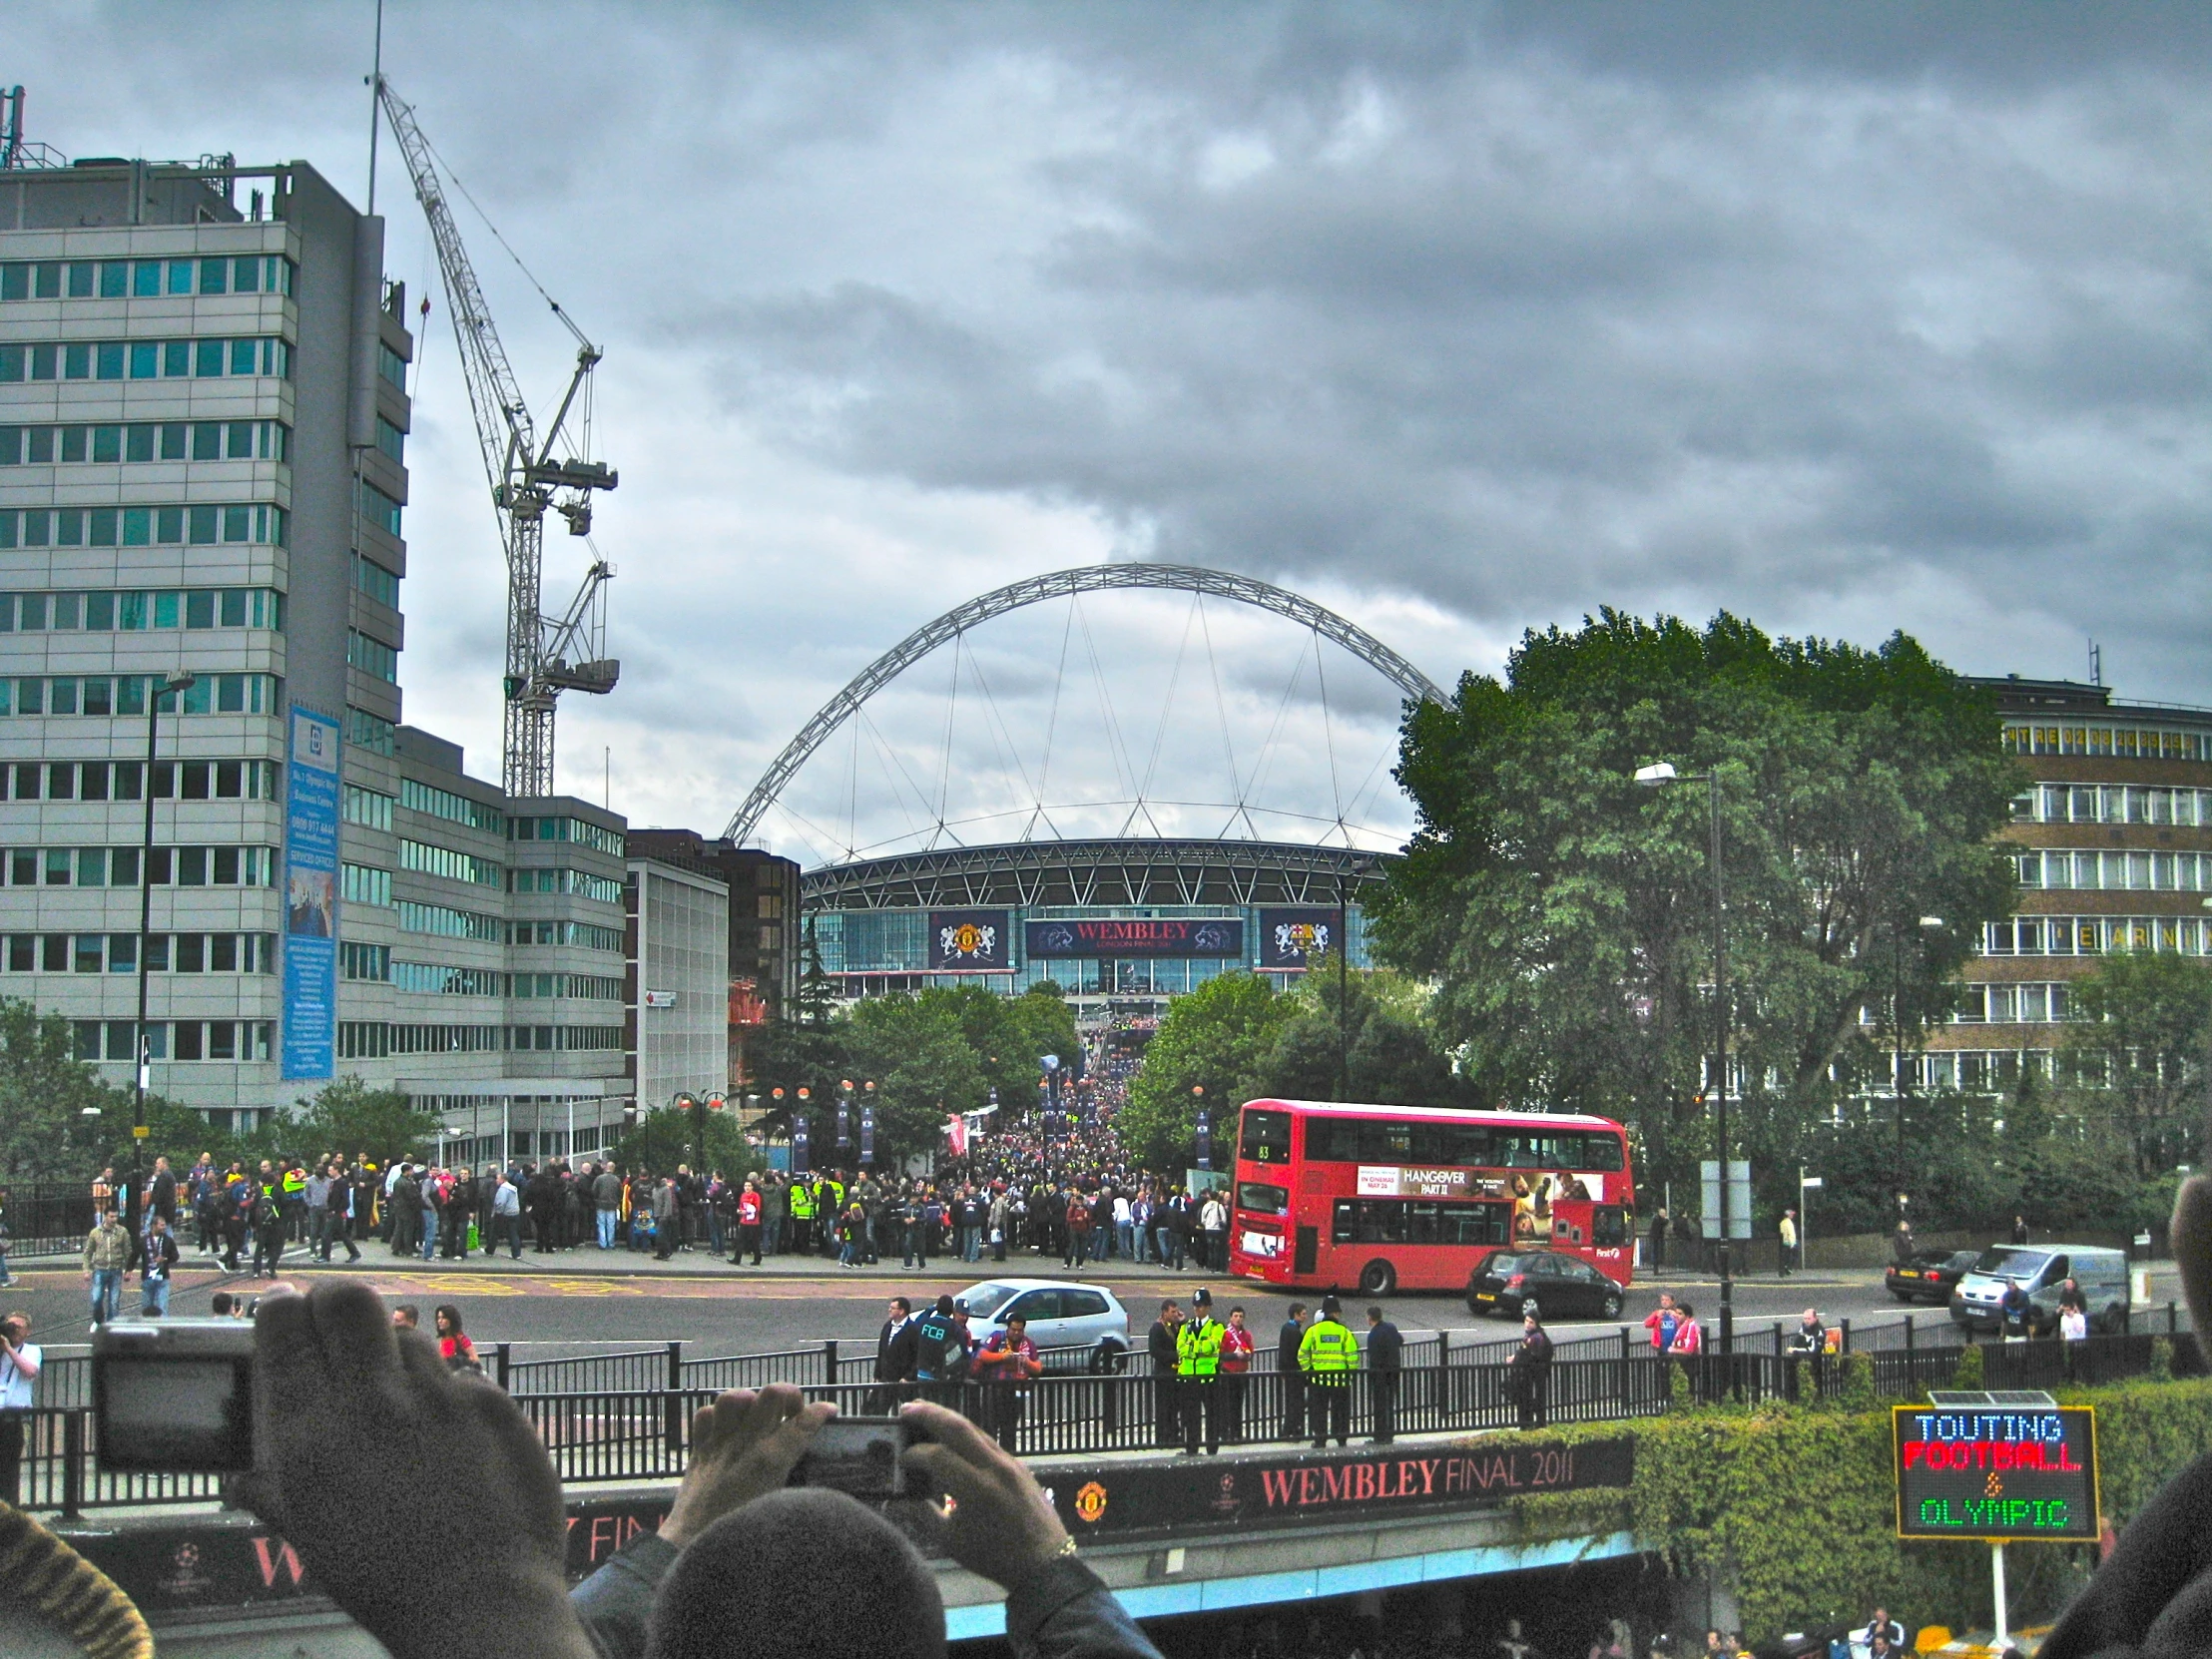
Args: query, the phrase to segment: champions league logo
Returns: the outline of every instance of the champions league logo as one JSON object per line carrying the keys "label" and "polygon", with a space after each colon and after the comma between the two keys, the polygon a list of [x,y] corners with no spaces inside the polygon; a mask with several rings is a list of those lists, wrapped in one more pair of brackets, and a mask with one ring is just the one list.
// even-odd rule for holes
{"label": "champions league logo", "polygon": [[938,935],[940,955],[948,961],[970,961],[980,959],[996,959],[998,933],[995,927],[965,921],[940,928]]}

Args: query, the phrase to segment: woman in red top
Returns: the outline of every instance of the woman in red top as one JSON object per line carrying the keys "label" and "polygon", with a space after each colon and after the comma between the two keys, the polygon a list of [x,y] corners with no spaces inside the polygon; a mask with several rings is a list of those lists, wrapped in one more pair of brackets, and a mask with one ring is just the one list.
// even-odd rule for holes
{"label": "woman in red top", "polygon": [[440,1305],[435,1310],[434,1318],[440,1356],[449,1370],[481,1375],[481,1368],[470,1340],[463,1331],[462,1317],[454,1305]]}
{"label": "woman in red top", "polygon": [[1224,1419],[1224,1440],[1241,1443],[1244,1398],[1255,1350],[1254,1337],[1247,1325],[1245,1310],[1238,1306],[1231,1308],[1228,1325],[1224,1328],[1219,1361],[1219,1383]]}

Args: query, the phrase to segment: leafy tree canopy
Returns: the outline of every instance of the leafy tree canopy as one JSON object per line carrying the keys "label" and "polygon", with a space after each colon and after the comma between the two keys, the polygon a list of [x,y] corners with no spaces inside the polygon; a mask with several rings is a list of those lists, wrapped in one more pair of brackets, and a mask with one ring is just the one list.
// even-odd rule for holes
{"label": "leafy tree canopy", "polygon": [[349,1163],[364,1158],[381,1168],[396,1158],[422,1159],[432,1152],[442,1130],[438,1117],[413,1107],[406,1093],[393,1089],[370,1089],[358,1075],[346,1075],[324,1085],[311,1099],[298,1099],[293,1120],[278,1132],[287,1149],[308,1160],[330,1152],[344,1156]]}
{"label": "leafy tree canopy", "polygon": [[[1250,973],[1226,973],[1173,1000],[1149,1044],[1115,1124],[1121,1141],[1143,1165],[1160,1170],[1186,1167],[1195,1152],[1196,1118],[1201,1098],[1214,1107],[1216,1124],[1246,1099],[1267,1093],[1265,1068],[1279,1035],[1297,1011],[1291,999],[1280,995],[1262,978]],[[1204,1088],[1203,1097],[1192,1094],[1194,1086]]]}
{"label": "leafy tree canopy", "polygon": [[2072,1021],[2066,1028],[2060,1053],[2064,1069],[2083,1081],[2109,1091],[2102,1098],[2131,1149],[2136,1166],[2145,1174],[2194,1159],[2192,1149],[2205,1110],[2207,1045],[2212,1042],[2212,970],[2187,957],[2146,951],[2108,956],[2070,988]]}
{"label": "leafy tree canopy", "polygon": [[1702,783],[1647,790],[1630,782],[1636,768],[1668,761],[1684,776],[1717,773],[1734,1047],[1748,1081],[1739,1145],[1764,1175],[1791,1166],[1845,1077],[1878,1063],[1892,1006],[1909,1039],[1949,1007],[1950,980],[1983,921],[2009,913],[2013,883],[2008,861],[1988,844],[2021,781],[2001,749],[1994,706],[1900,633],[1875,651],[1817,639],[1774,640],[1726,613],[1701,630],[1671,616],[1647,622],[1607,610],[1577,630],[1527,634],[1501,679],[1464,675],[1450,707],[1420,706],[1406,720],[1397,775],[1418,809],[1418,830],[1376,906],[1377,939],[1386,959],[1436,981],[1432,1026],[1481,1101],[1596,1111],[1640,1124],[1648,1178],[1685,1182],[1708,1143],[1696,1095],[1713,1034],[1708,791]]}

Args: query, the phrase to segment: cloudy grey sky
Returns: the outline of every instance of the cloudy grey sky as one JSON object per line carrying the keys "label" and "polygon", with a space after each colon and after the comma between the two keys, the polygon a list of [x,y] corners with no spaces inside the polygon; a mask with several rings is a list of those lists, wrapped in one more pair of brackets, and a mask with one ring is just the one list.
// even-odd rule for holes
{"label": "cloudy grey sky", "polygon": [[[917,624],[1003,581],[1108,558],[1178,559],[1262,575],[1336,606],[1442,680],[1497,665],[1516,634],[1611,604],[1874,641],[1902,626],[1965,671],[2081,676],[2092,637],[2123,694],[2209,703],[2204,545],[2212,519],[2206,219],[2212,186],[2207,14],[2192,9],[1965,6],[482,6],[390,0],[384,66],[449,164],[562,301],[603,344],[598,446],[624,478],[601,512],[623,689],[564,706],[562,787],[597,796],[608,751],[618,809],[717,830],[768,759],[852,672]],[[1340,817],[1386,840],[1406,820],[1386,780],[1394,696],[1356,663],[1278,621],[1167,596],[1037,607],[920,666],[803,774],[770,839],[810,860],[955,819],[965,839],[1020,832],[1040,792],[1063,830],[1117,826],[1141,788],[1160,828],[1217,832],[1240,796],[1273,810],[1254,829],[1310,835]],[[0,44],[0,78],[29,84],[31,134],[71,153],[307,158],[358,200],[365,186],[370,5],[200,4],[20,6]],[[411,452],[408,709],[495,775],[500,572],[441,294],[434,293]],[[467,210],[461,221],[530,393],[557,392],[565,339]],[[435,289],[426,239],[387,139],[379,188],[394,276]],[[581,570],[556,546],[549,590]]]}

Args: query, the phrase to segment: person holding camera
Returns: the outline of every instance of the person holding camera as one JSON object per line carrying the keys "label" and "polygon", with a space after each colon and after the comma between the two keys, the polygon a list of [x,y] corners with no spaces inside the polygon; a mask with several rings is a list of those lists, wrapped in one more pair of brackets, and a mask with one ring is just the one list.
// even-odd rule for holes
{"label": "person holding camera", "polygon": [[973,1364],[976,1376],[983,1384],[982,1399],[985,1425],[993,1432],[998,1444],[1010,1452],[1016,1450],[1016,1436],[1026,1397],[1025,1382],[1042,1375],[1043,1369],[1036,1347],[1026,1334],[1026,1318],[1017,1314],[1010,1316],[1003,1330],[993,1334],[976,1354]]}
{"label": "person holding camera", "polygon": [[26,1312],[13,1312],[0,1322],[0,1501],[14,1507],[20,1504],[19,1485],[21,1457],[44,1354],[40,1346],[30,1342],[31,1320]]}

